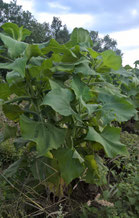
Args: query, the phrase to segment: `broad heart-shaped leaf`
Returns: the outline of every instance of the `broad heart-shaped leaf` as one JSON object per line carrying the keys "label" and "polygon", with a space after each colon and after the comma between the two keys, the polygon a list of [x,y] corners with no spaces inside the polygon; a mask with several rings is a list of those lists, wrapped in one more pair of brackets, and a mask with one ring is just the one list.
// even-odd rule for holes
{"label": "broad heart-shaped leaf", "polygon": [[107,50],[103,52],[102,51],[101,55],[103,58],[103,65],[107,67],[112,68],[114,70],[119,70],[121,66],[122,62],[121,56],[115,55],[117,54],[113,51],[111,50]]}
{"label": "broad heart-shaped leaf", "polygon": [[92,47],[93,45],[93,43],[90,36],[88,31],[82,28],[75,28],[72,33],[70,39],[70,41],[65,45],[69,47],[69,46],[73,46],[78,44],[84,47]]}
{"label": "broad heart-shaped leaf", "polygon": [[60,148],[54,151],[53,152],[54,157],[58,160],[58,164],[61,174],[62,177],[68,185],[73,179],[74,179],[79,177],[82,173],[84,169],[83,165],[80,162],[78,158],[73,157],[74,151],[68,148]]}
{"label": "broad heart-shaped leaf", "polygon": [[23,41],[25,38],[31,34],[31,31],[28,30],[23,28],[23,25],[22,27],[18,27],[16,24],[12,23],[6,23],[1,26],[6,34],[13,38],[14,39],[19,41]]}
{"label": "broad heart-shaped leaf", "polygon": [[25,70],[27,59],[26,57],[22,58],[18,58],[12,63],[0,63],[0,69],[6,69],[13,70],[15,72],[19,73],[22,78],[24,78],[25,74]]}
{"label": "broad heart-shaped leaf", "polygon": [[120,128],[117,128],[108,126],[104,128],[103,132],[99,133],[92,127],[89,127],[89,130],[87,135],[85,139],[88,140],[100,143],[103,146],[106,153],[108,157],[112,158],[119,154],[122,155],[127,155],[128,153],[125,145],[120,142]]}
{"label": "broad heart-shaped leaf", "polygon": [[48,105],[52,107],[55,111],[62,115],[67,116],[74,114],[75,114],[75,113],[72,108],[71,109],[70,103],[73,99],[73,95],[71,91],[68,89],[61,88],[57,88],[52,90],[45,96],[43,100],[42,105]]}
{"label": "broad heart-shaped leaf", "polygon": [[8,48],[8,52],[11,58],[16,58],[20,56],[24,51],[27,46],[27,43],[17,41],[8,36],[4,35],[5,34],[0,33],[0,37],[6,47]]}
{"label": "broad heart-shaped leaf", "polygon": [[120,122],[126,121],[128,120],[136,114],[136,111],[133,104],[132,104],[127,100],[123,97],[118,96],[107,93],[108,94],[100,92],[98,96],[98,101],[99,99],[102,103],[102,110],[101,108],[102,115],[102,119],[105,125],[112,121],[116,120]]}
{"label": "broad heart-shaped leaf", "polygon": [[10,96],[11,92],[8,84],[6,83],[0,83],[0,99],[4,99],[5,100]]}
{"label": "broad heart-shaped leaf", "polygon": [[39,152],[39,153],[43,155],[50,150],[59,148],[64,142],[66,133],[66,129],[61,129],[56,127],[51,124],[47,124],[47,127],[43,124],[40,122],[38,122],[31,120],[25,116],[23,115],[21,115],[20,120],[20,125],[22,136],[26,139],[30,140],[36,143],[37,145],[37,149]]}

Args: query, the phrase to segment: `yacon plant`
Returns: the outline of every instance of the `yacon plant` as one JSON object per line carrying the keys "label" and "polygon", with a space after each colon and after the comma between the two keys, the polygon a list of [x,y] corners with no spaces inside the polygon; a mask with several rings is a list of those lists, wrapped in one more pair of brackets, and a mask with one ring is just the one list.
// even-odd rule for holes
{"label": "yacon plant", "polygon": [[[101,185],[106,182],[107,168],[102,160],[104,156],[112,158],[118,155],[127,155],[127,150],[125,145],[120,142],[120,128],[117,128],[112,125],[113,121],[121,122],[126,121],[136,115],[135,105],[132,104],[128,96],[122,93],[120,88],[109,82],[106,75],[115,75],[117,71],[121,69],[121,57],[116,55],[113,51],[109,50],[99,53],[92,49],[92,42],[90,37],[88,31],[81,28],[75,28],[68,43],[61,45],[54,39],[42,44],[29,44],[22,42],[30,32],[11,23],[8,23],[1,26],[4,31],[0,33],[0,37],[3,43],[3,45],[0,50],[4,63],[0,63],[0,69],[7,69],[6,80],[1,79],[0,86],[0,98],[3,112],[7,118],[20,125],[18,128],[6,126],[4,130],[0,133],[0,143],[10,137],[15,138],[16,145],[24,146],[37,151],[37,155],[32,163],[31,168],[32,173],[36,179],[43,180],[47,178],[48,185],[60,187],[59,185],[68,184],[76,178],[80,178],[89,183]],[[7,169],[3,174],[7,177],[12,176],[21,166],[23,157]]]}

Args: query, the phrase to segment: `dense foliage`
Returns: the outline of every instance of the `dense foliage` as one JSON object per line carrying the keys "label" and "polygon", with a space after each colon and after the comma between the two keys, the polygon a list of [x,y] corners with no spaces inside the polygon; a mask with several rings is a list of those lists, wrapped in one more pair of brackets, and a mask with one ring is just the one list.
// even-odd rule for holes
{"label": "dense foliage", "polygon": [[92,49],[93,44],[88,31],[81,28],[75,28],[72,33],[70,39],[67,43],[61,45],[54,39],[50,39],[48,42],[39,44],[29,44],[23,41],[26,37],[30,35],[30,31],[11,23],[2,24],[3,33],[0,33],[0,37],[3,43],[0,49],[1,57],[6,61],[0,64],[0,69],[7,69],[6,79],[1,78],[0,85],[0,100],[3,114],[15,125],[4,125],[0,133],[0,143],[3,143],[6,139],[12,138],[16,149],[22,148],[23,151],[19,158],[2,173],[3,178],[7,180],[17,175],[23,179],[31,174],[34,178],[34,185],[40,183],[48,187],[56,196],[62,197],[65,192],[71,193],[69,186],[75,179],[99,186],[107,185],[108,166],[106,160],[114,158],[118,155],[123,156],[129,155],[126,145],[120,141],[120,130],[119,125],[133,118],[138,125],[139,93],[139,71],[137,66],[133,69],[127,66],[123,69],[121,57],[111,50],[107,50],[102,52],[97,52]]}

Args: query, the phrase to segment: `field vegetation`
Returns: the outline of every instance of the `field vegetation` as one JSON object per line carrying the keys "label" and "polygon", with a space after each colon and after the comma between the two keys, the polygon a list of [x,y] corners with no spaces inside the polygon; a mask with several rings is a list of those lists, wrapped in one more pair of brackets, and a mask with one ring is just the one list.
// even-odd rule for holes
{"label": "field vegetation", "polygon": [[139,178],[138,174],[139,148],[139,118],[139,71],[138,67],[139,61],[135,62],[134,69],[128,65],[122,67],[122,57],[112,50],[98,51],[93,50],[93,42],[88,31],[82,28],[75,28],[71,34],[68,42],[61,44],[53,38],[46,42],[38,43],[28,43],[25,39],[30,37],[31,32],[22,26],[18,26],[14,23],[6,23],[1,26],[0,38],[1,40],[0,55],[1,60],[0,69],[4,71],[0,79],[0,111],[1,115],[0,122],[0,218],[11,217],[79,217],[84,218],[89,217],[124,218],[133,217],[137,218],[139,213]]}

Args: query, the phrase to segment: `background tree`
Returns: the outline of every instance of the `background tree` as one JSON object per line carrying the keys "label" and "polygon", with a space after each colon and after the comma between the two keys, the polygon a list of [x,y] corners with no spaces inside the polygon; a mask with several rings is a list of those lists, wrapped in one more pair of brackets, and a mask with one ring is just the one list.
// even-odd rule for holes
{"label": "background tree", "polygon": [[58,38],[58,36],[60,29],[62,26],[62,22],[59,18],[55,17],[53,17],[53,20],[51,25],[51,29],[53,38],[56,38],[54,39]]}
{"label": "background tree", "polygon": [[58,42],[62,44],[63,43],[65,43],[69,40],[70,36],[69,32],[66,25],[62,25],[62,21],[57,17],[53,17],[53,20],[51,26],[52,37],[56,39]]}
{"label": "background tree", "polygon": [[115,40],[111,38],[110,37],[108,34],[103,37],[104,38],[99,38],[99,35],[97,31],[90,31],[90,36],[93,42],[93,48],[95,51],[102,52],[106,50],[110,49],[116,52],[118,56],[119,55],[122,56],[122,54],[121,49],[120,51],[117,47],[117,43],[116,40]]}

